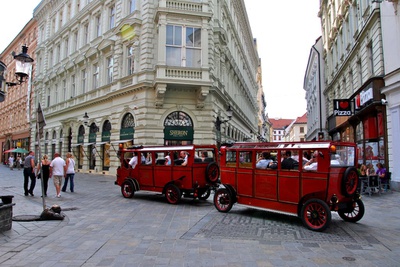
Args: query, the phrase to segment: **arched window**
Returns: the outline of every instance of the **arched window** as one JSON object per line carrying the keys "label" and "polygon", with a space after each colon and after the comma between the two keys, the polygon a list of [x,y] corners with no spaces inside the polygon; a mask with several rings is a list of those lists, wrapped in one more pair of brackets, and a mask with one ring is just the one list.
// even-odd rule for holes
{"label": "arched window", "polygon": [[191,119],[189,115],[184,112],[180,111],[176,111],[171,113],[170,113],[165,120],[164,125],[165,126],[193,126],[193,124]]}
{"label": "arched window", "polygon": [[180,111],[176,111],[169,114],[166,118],[164,122],[164,145],[187,145],[193,143],[193,123],[191,117],[187,113]]}
{"label": "arched window", "polygon": [[103,125],[102,132],[110,132],[112,128],[111,125],[111,124],[109,120],[106,120]]}
{"label": "arched window", "polygon": [[128,128],[135,127],[135,123],[133,115],[131,113],[127,113],[123,118],[121,125],[121,128]]}

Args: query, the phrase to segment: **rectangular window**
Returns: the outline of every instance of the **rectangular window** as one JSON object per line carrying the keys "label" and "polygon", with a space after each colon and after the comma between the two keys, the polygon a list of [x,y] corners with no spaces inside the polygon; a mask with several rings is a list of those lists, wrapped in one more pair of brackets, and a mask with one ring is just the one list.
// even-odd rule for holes
{"label": "rectangular window", "polygon": [[85,69],[81,71],[82,85],[82,93],[85,93],[86,91],[87,76],[86,69]]}
{"label": "rectangular window", "polygon": [[134,49],[131,45],[129,48],[128,46],[128,52],[127,50],[128,57],[127,55],[128,63],[128,75],[129,75],[133,74],[134,70]]}
{"label": "rectangular window", "polygon": [[64,41],[64,58],[66,58],[69,54],[69,40],[67,37]]}
{"label": "rectangular window", "polygon": [[368,60],[369,64],[368,63],[369,73],[370,75],[374,75],[374,66],[373,49],[372,42],[367,45]]}
{"label": "rectangular window", "polygon": [[110,83],[113,81],[113,57],[109,57],[107,60],[107,82]]}
{"label": "rectangular window", "polygon": [[50,89],[47,89],[47,107],[50,107],[51,101],[50,103],[51,97],[50,98],[51,94],[51,93]]}
{"label": "rectangular window", "polygon": [[102,32],[101,31],[101,16],[99,15],[95,18],[96,22],[96,35],[97,37],[101,36]]}
{"label": "rectangular window", "polygon": [[110,7],[109,14],[110,12],[109,17],[110,15],[109,20],[109,29],[113,29],[115,26],[115,6],[111,6],[113,7]]}
{"label": "rectangular window", "polygon": [[129,3],[129,7],[130,13],[133,13],[136,9],[136,0],[130,0]]}
{"label": "rectangular window", "polygon": [[61,29],[63,24],[63,12],[60,12],[59,17],[59,22],[58,29]]}
{"label": "rectangular window", "polygon": [[75,52],[78,48],[79,47],[78,44],[78,39],[79,41],[78,34],[78,30],[76,30],[73,34],[73,43],[72,52]]}
{"label": "rectangular window", "polygon": [[166,52],[166,61],[167,65],[174,66],[182,66],[182,26],[167,25]]}
{"label": "rectangular window", "polygon": [[83,27],[83,45],[87,44],[89,39],[89,28],[88,24],[85,24]]}
{"label": "rectangular window", "polygon": [[187,27],[186,30],[186,65],[187,67],[191,67],[200,68],[201,66],[201,30],[202,29],[198,28]]}
{"label": "rectangular window", "polygon": [[76,93],[76,80],[75,75],[72,75],[71,78],[71,98],[74,97],[75,97]]}
{"label": "rectangular window", "polygon": [[49,53],[48,63],[50,68],[51,67],[53,66],[53,50],[50,50]]}
{"label": "rectangular window", "polygon": [[55,87],[55,93],[54,100],[54,104],[57,104],[58,102],[59,97],[58,92],[58,84],[56,84]]}
{"label": "rectangular window", "polygon": [[304,133],[304,127],[300,127],[300,133]]}
{"label": "rectangular window", "polygon": [[99,84],[99,66],[98,64],[94,64],[93,69],[93,87],[91,88],[95,89],[98,88]]}
{"label": "rectangular window", "polygon": [[64,79],[62,83],[63,85],[61,86],[63,86],[62,91],[63,99],[61,100],[65,101],[67,98],[67,91],[66,84],[66,80]]}

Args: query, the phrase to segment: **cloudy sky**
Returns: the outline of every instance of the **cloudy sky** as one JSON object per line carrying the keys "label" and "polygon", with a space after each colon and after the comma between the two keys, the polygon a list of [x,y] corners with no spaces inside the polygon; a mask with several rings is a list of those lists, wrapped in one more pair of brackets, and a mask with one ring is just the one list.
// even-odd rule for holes
{"label": "cloudy sky", "polygon": [[307,0],[303,1],[295,0],[278,1],[268,0],[245,0],[246,7],[249,19],[252,29],[253,37],[257,39],[259,56],[261,57],[262,63],[263,86],[267,103],[267,112],[270,118],[281,118],[294,119],[304,114],[306,110],[305,92],[303,88],[304,76],[311,47],[321,34],[321,30],[320,21],[317,15],[319,8],[319,0]]}
{"label": "cloudy sky", "polygon": [[[320,27],[320,21],[317,15],[319,7],[319,0],[307,0],[303,1],[295,0],[278,1],[274,0],[244,0],[252,30],[253,36],[257,38],[259,54],[262,60],[263,83],[267,104],[267,112],[270,118],[284,118],[293,119],[303,115],[306,111],[305,93],[303,87],[304,76],[311,47],[321,34]],[[10,1],[2,0],[1,7],[0,26],[2,30],[2,38],[0,38],[0,50],[1,53],[32,17],[33,9],[39,4],[41,0],[14,0]]]}

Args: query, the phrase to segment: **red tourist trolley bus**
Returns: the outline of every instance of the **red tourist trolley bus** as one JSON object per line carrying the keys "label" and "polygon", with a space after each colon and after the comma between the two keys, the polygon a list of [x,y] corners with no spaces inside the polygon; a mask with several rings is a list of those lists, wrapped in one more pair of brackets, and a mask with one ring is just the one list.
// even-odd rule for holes
{"label": "red tourist trolley bus", "polygon": [[228,212],[232,207],[236,203],[253,208],[284,213],[300,217],[305,226],[311,230],[322,231],[327,228],[331,220],[331,211],[336,211],[343,220],[351,222],[357,222],[363,217],[365,210],[358,191],[359,176],[356,167],[357,161],[356,144],[340,142],[318,141],[320,142],[289,142],[267,143],[236,143],[231,146],[222,146],[220,152],[220,173],[221,186],[214,195],[214,205],[219,212]]}
{"label": "red tourist trolley bus", "polygon": [[217,163],[218,152],[216,146],[210,145],[165,146],[137,146],[125,148],[120,143],[119,152],[119,157],[121,165],[117,170],[117,177],[115,184],[120,186],[122,195],[126,198],[132,198],[136,191],[143,190],[163,193],[169,203],[174,204],[178,203],[182,196],[187,197],[198,198],[205,201],[210,195],[210,191],[218,187],[219,175],[219,167]]}

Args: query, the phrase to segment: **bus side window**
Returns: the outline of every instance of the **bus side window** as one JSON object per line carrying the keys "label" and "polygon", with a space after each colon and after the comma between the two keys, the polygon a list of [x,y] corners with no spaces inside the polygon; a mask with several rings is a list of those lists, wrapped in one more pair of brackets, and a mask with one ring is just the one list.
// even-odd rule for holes
{"label": "bus side window", "polygon": [[252,152],[240,152],[240,164],[239,166],[243,168],[252,168]]}
{"label": "bus side window", "polygon": [[232,167],[236,166],[236,155],[237,155],[236,151],[227,151],[226,156],[226,166],[228,166]]}

